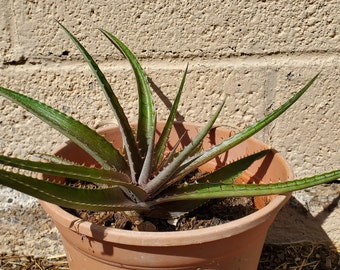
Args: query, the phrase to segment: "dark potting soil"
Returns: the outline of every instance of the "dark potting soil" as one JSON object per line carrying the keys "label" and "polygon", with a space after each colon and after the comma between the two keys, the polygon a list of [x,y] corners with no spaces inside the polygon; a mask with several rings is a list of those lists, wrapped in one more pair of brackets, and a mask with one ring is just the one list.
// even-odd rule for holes
{"label": "dark potting soil", "polygon": [[129,230],[144,231],[180,231],[198,229],[223,224],[240,218],[250,214],[256,211],[252,198],[248,197],[231,197],[221,200],[211,200],[205,204],[179,218],[171,225],[167,220],[150,218],[143,218],[131,212],[117,211],[96,212],[80,210],[67,209],[68,212],[79,217],[84,220],[103,226]]}

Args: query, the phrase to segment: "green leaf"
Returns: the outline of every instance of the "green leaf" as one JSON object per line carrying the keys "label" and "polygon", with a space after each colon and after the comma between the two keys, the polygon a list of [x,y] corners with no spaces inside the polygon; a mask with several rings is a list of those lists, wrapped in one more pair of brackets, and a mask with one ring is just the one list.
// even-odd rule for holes
{"label": "green leaf", "polygon": [[239,160],[231,162],[231,163],[212,172],[197,179],[196,181],[200,183],[207,182],[211,183],[215,183],[232,184],[235,179],[242,173],[251,165],[253,164],[253,162],[263,157],[271,151],[270,149],[267,149],[256,153],[239,159]]}
{"label": "green leaf", "polygon": [[219,155],[220,154],[225,152],[244,141],[255,134],[266,126],[273,121],[283,113],[299,99],[315,81],[319,74],[317,74],[313,79],[309,81],[306,85],[291,98],[277,109],[272,112],[251,126],[229,138],[223,141],[219,144],[214,146],[206,151],[202,152],[183,163],[183,164],[179,169],[178,175],[185,175],[194,170],[198,167]]}
{"label": "green leaf", "polygon": [[57,164],[73,165],[74,163],[69,160],[65,159],[61,157],[49,154],[41,153],[35,153],[32,155],[40,160],[44,160],[43,161],[52,163]]}
{"label": "green leaf", "polygon": [[72,118],[55,109],[54,109],[47,105],[24,95],[2,87],[0,87],[0,95],[10,100],[26,109],[46,123],[66,136],[92,156],[103,168],[108,169],[114,168],[119,171],[127,173],[128,171],[128,167],[124,159],[117,149],[116,149],[107,141],[101,136],[87,126]]}
{"label": "green leaf", "polygon": [[133,210],[140,211],[149,209],[143,204],[137,204],[132,202],[119,187],[112,187],[104,189],[91,189],[77,188],[37,179],[27,176],[3,170],[0,170],[0,184],[10,187],[42,200],[59,205],[60,206],[74,209],[78,209],[98,211],[121,210]]}
{"label": "green leaf", "polygon": [[123,187],[131,191],[138,200],[142,200],[146,199],[147,195],[143,190],[136,186],[131,183],[131,178],[125,174],[115,171],[82,166],[81,165],[60,163],[49,163],[37,161],[33,161],[14,158],[9,157],[0,155],[0,164],[26,170],[33,172],[37,172],[49,175],[78,180],[111,186],[117,185]]}
{"label": "green leaf", "polygon": [[157,168],[162,160],[168,139],[172,128],[179,103],[180,99],[184,86],[188,69],[188,65],[187,65],[178,91],[166,123],[160,136],[155,148],[154,163],[154,168]]}
{"label": "green leaf", "polygon": [[317,175],[300,179],[291,180],[291,181],[267,184],[219,184],[215,183],[193,184],[185,186],[183,185],[179,187],[171,193],[168,193],[162,198],[154,200],[155,204],[176,201],[191,200],[214,199],[230,197],[251,196],[262,196],[267,195],[282,194],[311,187],[336,180],[340,178],[340,170],[335,170],[330,172]]}
{"label": "green leaf", "polygon": [[119,127],[122,135],[124,145],[126,149],[126,152],[129,162],[131,174],[133,181],[136,181],[136,175],[139,175],[141,168],[140,164],[142,164],[137,145],[134,137],[133,132],[130,126],[127,118],[118,100],[106,78],[99,67],[91,56],[77,38],[70,33],[63,25],[59,23],[60,26],[74,43],[83,56],[97,80],[103,91],[109,103],[118,122]]}
{"label": "green leaf", "polygon": [[[154,140],[151,140],[149,143],[147,151],[143,164],[142,170],[139,177],[138,182],[138,184],[142,187],[149,181],[150,177],[152,174],[153,164],[154,146]],[[154,133],[153,138],[155,135]],[[156,124],[156,119],[155,122]]]}
{"label": "green leaf", "polygon": [[151,152],[149,148],[154,141],[155,127],[155,115],[154,106],[151,94],[150,86],[146,75],[139,62],[136,57],[123,42],[113,35],[105,30],[101,29],[100,30],[113,44],[124,56],[129,61],[135,75],[139,97],[139,113],[137,135],[137,139],[141,154],[142,157],[146,158],[147,154]]}

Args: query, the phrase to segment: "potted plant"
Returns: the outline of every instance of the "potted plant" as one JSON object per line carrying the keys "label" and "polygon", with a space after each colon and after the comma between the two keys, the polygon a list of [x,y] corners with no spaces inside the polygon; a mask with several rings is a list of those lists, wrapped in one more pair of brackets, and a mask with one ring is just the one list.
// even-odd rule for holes
{"label": "potted plant", "polygon": [[[95,131],[74,119],[38,101],[0,86],[0,95],[23,107],[66,136],[71,140],[55,151],[54,155],[40,154],[40,161],[26,160],[0,155],[0,183],[40,199],[43,207],[52,217],[55,224],[61,233],[65,249],[71,269],[155,269],[256,269],[267,230],[279,210],[289,197],[289,192],[329,182],[340,177],[339,170],[292,181],[292,171],[279,153],[251,137],[279,116],[297,101],[314,82],[317,76],[285,103],[253,125],[238,133],[213,125],[224,105],[223,101],[206,125],[175,122],[174,120],[187,73],[186,69],[167,122],[157,122],[149,82],[137,58],[123,42],[105,30],[100,30],[131,64],[136,79],[139,98],[139,115],[137,124],[130,124],[118,100],[105,76],[91,56],[81,44],[64,26],[60,25],[81,52],[103,90],[118,122],[118,127],[110,127]],[[225,224],[187,231],[149,232],[156,229],[158,224],[175,224],[183,217],[200,208],[208,207],[212,202],[223,203],[226,198],[244,196],[254,198],[255,205],[258,210],[251,214]],[[103,215],[110,211],[126,220],[135,231],[101,226],[82,219],[70,213],[71,209],[102,211]]]}

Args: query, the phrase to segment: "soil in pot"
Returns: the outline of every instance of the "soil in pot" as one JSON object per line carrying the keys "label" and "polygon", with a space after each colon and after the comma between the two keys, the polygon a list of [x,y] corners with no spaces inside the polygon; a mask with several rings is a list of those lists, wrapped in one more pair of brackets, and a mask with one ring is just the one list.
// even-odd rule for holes
{"label": "soil in pot", "polygon": [[140,231],[181,231],[205,228],[222,224],[241,218],[254,212],[257,210],[255,206],[252,198],[248,197],[232,197],[221,200],[212,200],[198,208],[181,217],[177,220],[175,226],[162,219],[147,218],[143,219],[141,217],[129,214],[122,211],[114,211],[98,212],[70,209],[65,209],[70,213],[86,221],[107,227],[111,227],[120,229]]}

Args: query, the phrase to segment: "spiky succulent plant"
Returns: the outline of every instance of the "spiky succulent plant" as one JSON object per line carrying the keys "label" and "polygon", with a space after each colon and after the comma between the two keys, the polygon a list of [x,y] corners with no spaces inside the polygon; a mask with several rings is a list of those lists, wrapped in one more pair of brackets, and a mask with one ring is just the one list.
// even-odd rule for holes
{"label": "spiky succulent plant", "polygon": [[[26,160],[0,155],[0,183],[43,200],[68,208],[94,210],[132,210],[142,214],[165,218],[174,217],[179,213],[186,212],[211,199],[235,196],[252,196],[284,193],[313,186],[340,178],[340,170],[291,181],[266,184],[237,184],[233,182],[255,161],[267,155],[270,150],[266,149],[247,156],[207,174],[195,178],[195,182],[182,180],[200,166],[222,154],[249,138],[277,118],[302,96],[315,80],[317,75],[311,81],[284,104],[251,126],[206,150],[201,149],[202,140],[210,131],[223,106],[223,100],[211,119],[184,148],[178,147],[181,143],[181,139],[174,145],[172,150],[165,152],[187,73],[186,69],[168,118],[160,135],[156,141],[156,117],[148,79],[136,57],[125,44],[112,34],[104,30],[100,30],[130,63],[136,79],[139,99],[139,114],[136,128],[132,127],[108,81],[92,57],[82,45],[64,26],[60,25],[77,47],[90,67],[105,95],[118,123],[124,148],[121,152],[103,137],[87,126],[72,118],[38,101],[0,86],[0,95],[23,107],[66,136],[90,155],[100,165],[96,167],[80,165],[57,157],[42,155],[42,161]],[[95,183],[98,188],[92,189],[80,186],[75,187],[35,176],[41,174]],[[27,174],[28,170],[34,174]]]}

